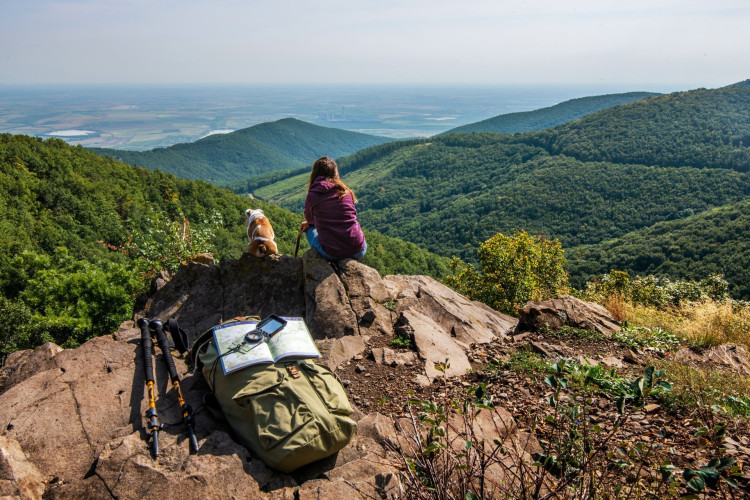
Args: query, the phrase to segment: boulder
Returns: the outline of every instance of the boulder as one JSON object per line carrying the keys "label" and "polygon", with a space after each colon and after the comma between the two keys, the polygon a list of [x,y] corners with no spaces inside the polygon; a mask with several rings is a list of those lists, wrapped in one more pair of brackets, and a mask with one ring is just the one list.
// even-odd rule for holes
{"label": "boulder", "polygon": [[165,321],[171,317],[177,319],[183,329],[190,335],[192,340],[211,327],[238,316],[277,314],[292,317],[305,317],[305,297],[302,276],[302,261],[288,256],[276,255],[260,259],[244,254],[240,259],[224,261],[218,265],[210,261],[194,261],[182,266],[170,281],[163,284],[148,300],[145,307],[135,315]]}
{"label": "boulder", "polygon": [[494,310],[482,303],[470,300],[432,278],[425,276],[386,276],[385,278],[396,285],[399,291],[397,299],[397,313],[410,308],[429,318],[438,325],[442,331],[449,332],[451,336],[466,344],[491,342],[499,339],[504,340],[514,329],[517,323],[516,319]]}
{"label": "boulder", "polygon": [[701,353],[698,353],[689,348],[685,347],[680,348],[674,355],[675,361],[686,363],[702,364],[707,363],[720,366],[729,369],[746,376],[750,376],[750,358],[746,349],[741,346],[730,344],[723,344],[711,348]]}
{"label": "boulder", "polygon": [[465,375],[467,371],[472,368],[464,349],[439,325],[429,317],[415,310],[406,310],[401,313],[399,324],[408,331],[410,336],[413,336],[420,358],[425,361],[425,372],[428,378],[432,379],[442,376],[448,377]]}
{"label": "boulder", "polygon": [[398,351],[388,348],[373,348],[372,351],[373,358],[376,363],[388,366],[412,366],[418,362],[418,358],[415,352],[411,351]]}
{"label": "boulder", "polygon": [[340,338],[319,340],[315,341],[319,351],[328,367],[334,371],[339,368],[341,364],[352,359],[366,350],[366,346],[362,337],[358,335],[352,335]]}
{"label": "boulder", "polygon": [[609,336],[620,330],[620,326],[603,306],[597,304],[585,302],[572,296],[565,296],[541,302],[527,302],[519,312],[519,321],[516,331],[520,332],[529,330],[536,331],[544,327],[554,330],[558,330],[565,326],[594,331]]}
{"label": "boulder", "polygon": [[21,382],[35,374],[55,366],[54,357],[63,349],[52,343],[46,343],[41,346],[33,350],[24,350],[11,353],[7,358],[2,370],[4,376],[0,380],[0,394],[5,388]]}
{"label": "boulder", "polygon": [[305,253],[302,258],[304,274],[304,287],[306,303],[306,311],[305,318],[314,339],[338,338],[350,335],[359,334],[357,318],[349,302],[346,289],[331,264],[319,256],[317,252],[313,250]]}

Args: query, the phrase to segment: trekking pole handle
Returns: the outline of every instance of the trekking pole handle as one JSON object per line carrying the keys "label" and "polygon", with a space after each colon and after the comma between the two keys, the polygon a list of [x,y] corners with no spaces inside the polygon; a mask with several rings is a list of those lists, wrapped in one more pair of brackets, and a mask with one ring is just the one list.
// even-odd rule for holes
{"label": "trekking pole handle", "polygon": [[154,376],[153,363],[151,354],[152,346],[152,341],[149,329],[149,320],[145,318],[141,318],[136,322],[141,331],[141,345],[144,361],[145,378],[147,382],[154,382]]}
{"label": "trekking pole handle", "polygon": [[162,321],[158,319],[154,319],[149,323],[149,328],[155,332],[156,336],[157,342],[161,350],[169,371],[170,377],[172,381],[179,380],[178,374],[175,365],[170,349],[166,335],[163,329],[163,325]]}

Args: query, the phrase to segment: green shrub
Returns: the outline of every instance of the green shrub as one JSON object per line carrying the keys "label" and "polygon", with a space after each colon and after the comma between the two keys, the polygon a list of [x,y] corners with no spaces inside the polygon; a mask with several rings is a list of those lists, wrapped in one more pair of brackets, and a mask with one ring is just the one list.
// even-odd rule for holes
{"label": "green shrub", "polygon": [[627,272],[614,270],[598,279],[588,283],[584,294],[586,298],[602,301],[617,294],[632,303],[659,307],[676,306],[683,302],[694,302],[709,299],[721,302],[729,298],[727,281],[720,275],[711,275],[701,281],[691,280],[671,280],[665,277],[657,277],[652,275],[631,277]]}
{"label": "green shrub", "polygon": [[139,260],[146,268],[146,273],[152,275],[164,269],[174,272],[181,263],[196,255],[203,253],[212,253],[215,231],[223,225],[222,215],[216,210],[212,215],[203,217],[199,225],[191,225],[185,216],[179,211],[171,218],[149,208],[149,214],[144,230],[137,230],[131,221],[131,229],[128,240],[124,246],[124,250],[132,257]]}
{"label": "green shrub", "polygon": [[58,248],[53,256],[41,255],[31,252],[24,252],[13,259],[11,270],[4,278],[3,290],[9,297],[4,299],[3,314],[19,318],[23,321],[25,327],[11,335],[3,333],[3,351],[10,352],[14,350],[35,347],[47,341],[52,341],[64,347],[74,347],[94,336],[112,333],[120,323],[131,315],[136,293],[143,289],[144,285],[132,263],[126,264],[107,261],[90,262],[76,259],[64,248]]}
{"label": "green shrub", "polygon": [[20,300],[12,301],[0,296],[0,366],[2,366],[8,354],[14,351],[30,347],[28,336],[28,324],[30,321],[31,313],[24,303]]}
{"label": "green shrub", "polygon": [[477,271],[471,264],[467,265],[455,257],[451,264],[452,275],[446,278],[446,283],[460,293],[507,314],[517,314],[519,308],[529,300],[543,300],[564,293],[568,287],[568,279],[564,269],[564,252],[558,240],[549,240],[542,236],[533,237],[524,231],[516,231],[511,237],[499,233],[481,244],[478,253],[481,271]]}

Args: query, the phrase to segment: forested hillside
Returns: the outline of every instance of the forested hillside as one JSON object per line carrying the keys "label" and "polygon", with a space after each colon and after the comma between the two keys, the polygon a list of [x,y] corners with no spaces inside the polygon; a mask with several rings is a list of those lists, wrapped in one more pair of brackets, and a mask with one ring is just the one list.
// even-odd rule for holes
{"label": "forested hillside", "polygon": [[583,246],[571,250],[568,255],[569,269],[576,280],[575,284],[581,286],[586,280],[614,269],[626,269],[635,273],[660,275],[693,279],[700,279],[711,273],[725,275],[729,280],[731,293],[738,297],[750,297],[750,199],[740,202],[708,210],[702,213],[677,220],[665,222],[594,245]]}
{"label": "forested hillside", "polygon": [[289,118],[268,123],[264,123],[227,134],[210,135],[193,143],[188,143],[142,152],[92,148],[93,152],[153,170],[160,170],[183,178],[205,180],[215,184],[247,178],[261,173],[310,165],[318,158],[325,155],[336,157],[351,154],[361,149],[392,140],[387,138],[319,126]]}
{"label": "forested hillside", "polygon": [[[62,345],[74,345],[93,335],[112,332],[120,322],[131,315],[136,294],[148,285],[150,273],[167,266],[174,266],[190,254],[208,250],[221,259],[239,257],[247,246],[244,213],[245,208],[262,208],[273,224],[280,253],[292,254],[302,216],[263,202],[242,197],[202,181],[192,181],[127,165],[55,139],[46,140],[3,133],[0,137],[0,319],[0,362],[4,352],[50,340]],[[442,278],[447,272],[447,259],[424,252],[413,244],[396,240],[368,230],[368,253],[364,262],[383,273],[426,274]],[[19,322],[24,325],[22,336],[17,329]],[[301,252],[307,248],[303,238]]]}
{"label": "forested hillside", "polygon": [[[406,143],[396,143],[370,148],[356,154],[364,161],[341,160],[344,181],[354,188],[360,200],[360,217],[364,225],[413,242],[441,255],[457,255],[466,260],[474,260],[478,243],[498,232],[511,233],[515,228],[560,239],[565,248],[600,243],[662,222],[679,220],[719,206],[740,202],[750,195],[746,134],[750,133],[750,86],[740,85],[710,91],[700,90],[651,98],[594,113],[579,120],[544,131],[513,135],[482,133],[450,135]],[[298,211],[304,199],[305,172],[298,171],[265,186],[254,185],[255,195]],[[684,253],[685,257],[658,271],[674,273],[674,277],[704,275],[711,271],[700,268],[701,256]],[[736,293],[742,290],[734,276],[727,275]],[[571,267],[575,275],[589,268]],[[690,272],[679,272],[682,266],[690,267]]]}
{"label": "forested hillside", "polygon": [[512,133],[535,131],[548,128],[580,118],[593,112],[643,99],[660,95],[656,93],[644,92],[625,93],[586,97],[569,100],[553,106],[532,111],[503,114],[489,119],[454,128],[439,135],[457,133],[482,132]]}
{"label": "forested hillside", "polygon": [[552,154],[564,154],[586,161],[602,161],[665,166],[732,169],[742,172],[750,171],[750,86],[745,82],[727,87],[709,90],[705,89],[675,93],[601,111],[573,122],[523,136],[523,142],[542,147]]}

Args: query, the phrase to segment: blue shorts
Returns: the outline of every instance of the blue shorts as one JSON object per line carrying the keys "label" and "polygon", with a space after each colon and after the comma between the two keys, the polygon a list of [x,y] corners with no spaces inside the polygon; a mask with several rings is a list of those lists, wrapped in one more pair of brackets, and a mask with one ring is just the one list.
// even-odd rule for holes
{"label": "blue shorts", "polygon": [[317,229],[311,226],[306,232],[306,238],[310,247],[315,249],[323,258],[329,261],[335,261],[346,258],[352,258],[359,261],[362,260],[365,255],[367,248],[367,243],[365,240],[364,248],[359,252],[354,255],[336,258],[329,255],[322,249],[319,242]]}

